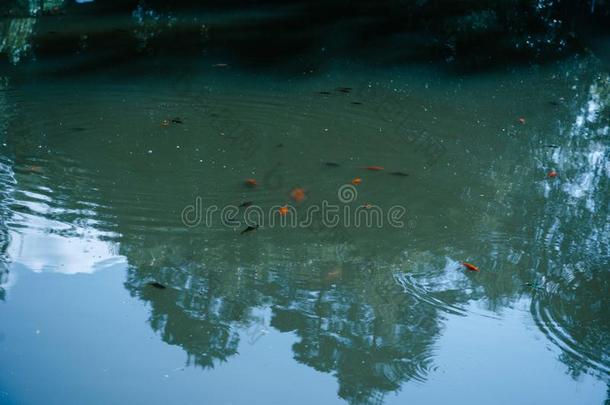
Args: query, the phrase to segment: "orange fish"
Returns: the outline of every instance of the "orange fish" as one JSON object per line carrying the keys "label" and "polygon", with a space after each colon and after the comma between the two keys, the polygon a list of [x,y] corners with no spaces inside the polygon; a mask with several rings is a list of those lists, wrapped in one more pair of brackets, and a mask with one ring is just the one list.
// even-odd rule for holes
{"label": "orange fish", "polygon": [[351,182],[353,185],[357,185],[361,184],[362,180],[361,178],[357,177],[358,178],[354,178]]}
{"label": "orange fish", "polygon": [[288,214],[289,210],[287,206],[283,206],[279,208],[278,211],[282,217]]}
{"label": "orange fish", "polygon": [[245,184],[251,187],[257,186],[257,181],[255,179],[249,178],[250,179],[246,179]]}
{"label": "orange fish", "polygon": [[552,170],[547,174],[548,177],[553,178],[558,176],[558,173],[556,171]]}
{"label": "orange fish", "polygon": [[43,169],[41,166],[33,165],[28,165],[30,166],[26,166],[26,170],[31,173],[43,173]]}
{"label": "orange fish", "polygon": [[339,269],[332,271],[326,274],[326,280],[328,281],[332,281],[343,278],[342,277],[342,271],[339,267]]}
{"label": "orange fish", "polygon": [[291,192],[290,194],[291,198],[297,202],[300,202],[305,199],[306,196],[303,188],[294,188]]}
{"label": "orange fish", "polygon": [[519,117],[518,120],[519,123],[523,125],[524,123],[525,125],[526,121],[524,117]]}
{"label": "orange fish", "polygon": [[369,166],[365,167],[365,169],[373,171],[379,171],[384,170],[384,167],[378,166]]}
{"label": "orange fish", "polygon": [[475,271],[479,272],[480,271],[479,268],[474,265],[467,262],[461,262],[461,264],[471,271]]}

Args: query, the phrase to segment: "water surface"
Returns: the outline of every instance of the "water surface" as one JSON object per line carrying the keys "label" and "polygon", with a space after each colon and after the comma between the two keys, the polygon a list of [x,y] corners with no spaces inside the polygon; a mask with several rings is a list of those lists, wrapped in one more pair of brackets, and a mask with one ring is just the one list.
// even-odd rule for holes
{"label": "water surface", "polygon": [[[304,70],[297,75],[245,72],[234,66],[201,65],[198,69],[164,68],[163,74],[113,76],[91,73],[64,79],[55,76],[7,74],[0,92],[0,246],[4,255],[0,292],[0,398],[2,403],[164,403],[170,400],[177,403],[447,403],[602,403],[607,397],[610,368],[609,272],[610,254],[610,77],[597,58],[579,57],[551,64],[466,75],[429,67],[374,68],[341,63],[322,73]],[[307,228],[264,225],[242,236],[245,225],[224,226],[217,215],[209,225],[185,226],[181,212],[200,198],[203,207],[237,205],[249,201],[266,211],[291,202],[299,215],[324,201],[353,210],[368,203],[387,211],[394,206],[405,207],[402,226],[325,226],[318,216]],[[337,191],[358,176],[362,179],[349,203],[341,200]],[[307,198],[297,205],[288,196],[294,187],[304,187]],[[482,271],[468,272],[459,262],[474,262]],[[256,178],[258,187],[245,187],[246,178]],[[367,171],[365,166],[384,166],[384,171]]]}

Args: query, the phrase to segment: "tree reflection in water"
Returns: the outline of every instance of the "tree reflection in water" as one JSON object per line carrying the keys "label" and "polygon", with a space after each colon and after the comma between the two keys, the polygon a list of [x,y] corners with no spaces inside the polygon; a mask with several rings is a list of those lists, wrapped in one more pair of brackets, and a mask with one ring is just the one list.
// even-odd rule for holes
{"label": "tree reflection in water", "polygon": [[[7,251],[9,243],[9,235],[8,222],[11,216],[10,210],[8,204],[11,199],[11,196],[15,182],[11,161],[0,154],[0,300],[4,300],[5,296],[5,288],[9,280]],[[3,105],[0,101],[0,112]]]}
{"label": "tree reflection in water", "polygon": [[589,80],[581,81],[571,109],[577,112],[572,122],[566,124],[561,130],[562,146],[552,151],[549,157],[541,157],[540,161],[549,160],[561,172],[562,182],[553,184],[546,183],[543,188],[545,199],[543,215],[536,216],[542,220],[535,224],[535,245],[539,250],[539,269],[544,270],[534,273],[539,287],[533,297],[532,312],[537,323],[551,341],[563,349],[562,359],[575,375],[590,370],[607,377],[610,372],[610,318],[607,313],[610,306],[610,273],[607,268],[610,261],[610,153],[610,76],[603,74]]}
{"label": "tree reflection in water", "polygon": [[[246,329],[257,321],[253,314],[253,308],[267,306],[272,309],[271,326],[282,332],[294,332],[300,340],[293,346],[295,359],[320,371],[335,374],[339,382],[341,397],[357,403],[383,397],[386,392],[398,390],[403,383],[412,379],[424,380],[432,367],[433,345],[440,332],[444,311],[455,312],[450,306],[468,299],[464,294],[457,295],[443,308],[415,295],[407,294],[397,281],[392,266],[384,265],[376,258],[346,262],[342,257],[334,257],[331,244],[318,251],[317,260],[304,259],[284,262],[267,247],[267,255],[240,259],[225,253],[228,241],[215,247],[207,246],[207,253],[196,253],[197,244],[186,238],[178,238],[169,245],[167,240],[153,254],[155,258],[145,255],[146,249],[123,242],[121,251],[128,256],[132,266],[126,286],[133,293],[151,304],[151,326],[158,331],[166,342],[183,347],[196,365],[212,367],[216,361],[223,361],[236,354],[239,341],[238,331]],[[167,286],[168,290],[155,290],[146,285],[153,279]],[[245,262],[252,263],[245,268],[239,264]]]}

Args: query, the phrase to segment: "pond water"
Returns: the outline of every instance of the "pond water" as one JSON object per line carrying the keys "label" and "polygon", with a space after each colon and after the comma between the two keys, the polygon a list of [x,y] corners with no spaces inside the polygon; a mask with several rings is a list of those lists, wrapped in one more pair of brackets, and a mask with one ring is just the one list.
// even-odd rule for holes
{"label": "pond water", "polygon": [[[53,403],[212,403],[216,404],[283,403],[411,403],[600,404],[607,400],[610,380],[610,77],[603,63],[590,55],[537,66],[506,68],[466,75],[431,66],[380,68],[339,62],[318,73],[306,69],[295,74],[246,71],[220,60],[187,68],[171,66],[146,75],[89,72],[69,77],[10,71],[0,80],[0,244],[2,255],[0,302],[0,402],[8,404]],[[316,208],[337,207],[330,222]],[[302,188],[306,197],[297,203],[290,195],[295,188]],[[278,215],[278,206],[290,205],[287,215]],[[463,267],[462,260],[476,265],[478,272]],[[254,221],[259,228],[242,233]]]}

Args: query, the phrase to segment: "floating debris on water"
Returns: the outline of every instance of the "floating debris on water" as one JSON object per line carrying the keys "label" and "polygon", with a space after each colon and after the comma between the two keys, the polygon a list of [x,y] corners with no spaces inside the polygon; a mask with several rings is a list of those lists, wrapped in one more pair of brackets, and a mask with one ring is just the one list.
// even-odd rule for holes
{"label": "floating debris on water", "polygon": [[523,125],[526,123],[526,119],[523,117],[519,117],[518,120],[519,123]]}
{"label": "floating debris on water", "polygon": [[171,125],[172,124],[182,124],[183,122],[181,118],[179,117],[175,117],[171,119],[163,119],[161,122],[160,126],[163,127],[167,127]]}

